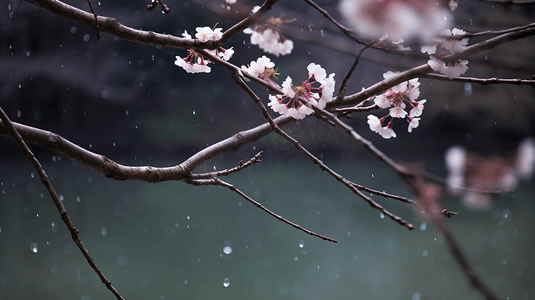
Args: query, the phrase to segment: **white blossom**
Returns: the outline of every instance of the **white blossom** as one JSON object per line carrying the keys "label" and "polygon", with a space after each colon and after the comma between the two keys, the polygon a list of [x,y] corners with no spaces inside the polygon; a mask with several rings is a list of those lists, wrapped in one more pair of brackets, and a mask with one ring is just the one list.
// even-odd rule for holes
{"label": "white blossom", "polygon": [[419,126],[419,122],[420,118],[411,118],[409,124],[408,128],[408,132],[411,133],[412,131],[412,129],[417,128]]}
{"label": "white blossom", "polygon": [[454,62],[447,63],[441,59],[431,55],[428,64],[434,71],[437,71],[445,75],[450,79],[461,75],[465,73],[468,69],[467,65],[469,61],[465,60],[457,60]]}
{"label": "white blossom", "polygon": [[[209,73],[212,69],[206,65],[210,63],[210,60],[204,58],[201,54],[194,50],[188,49],[189,55],[185,58],[181,58],[180,56],[176,56],[175,64],[183,68],[187,73]],[[209,27],[197,27],[196,30],[195,38],[203,42],[220,40],[222,36],[222,28],[217,28],[213,29]],[[205,50],[212,55],[217,56],[224,60],[227,61],[233,56],[234,52],[233,48],[226,49],[219,47],[218,49],[212,50]],[[191,35],[186,30],[182,34],[183,38],[192,39]]]}
{"label": "white blossom", "polygon": [[379,133],[381,134],[383,138],[388,139],[393,138],[391,137],[396,137],[396,135],[393,129],[392,128],[387,126],[388,127],[383,127],[381,132]]}
{"label": "white blossom", "polygon": [[368,119],[367,123],[369,124],[370,130],[377,133],[382,134],[382,125],[380,119],[374,115],[368,115]]}
{"label": "white blossom", "polygon": [[[302,86],[294,86],[292,78],[289,76],[283,81],[282,86],[283,95],[269,95],[270,103],[267,104],[275,111],[285,116],[289,116],[298,119],[302,119],[307,116],[314,113],[313,105],[323,109],[328,101],[332,101],[332,95],[334,91],[334,72],[327,77],[325,77],[326,71],[319,65],[312,63],[307,66],[309,73],[309,78],[302,82]],[[324,79],[320,81],[316,80],[316,76]],[[314,87],[318,85],[320,87]]]}
{"label": "white blossom", "polygon": [[413,102],[413,107],[409,113],[409,116],[412,118],[421,116],[424,108],[424,104],[426,103],[426,99],[422,99],[421,101],[417,101]]}

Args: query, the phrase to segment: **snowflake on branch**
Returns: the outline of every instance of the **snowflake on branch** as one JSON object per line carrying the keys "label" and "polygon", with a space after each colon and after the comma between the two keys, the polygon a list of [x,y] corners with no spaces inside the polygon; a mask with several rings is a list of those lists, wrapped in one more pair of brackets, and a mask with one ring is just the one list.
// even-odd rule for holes
{"label": "snowflake on branch", "polygon": [[[332,101],[335,84],[334,72],[327,77],[326,71],[319,64],[310,63],[307,67],[309,78],[302,82],[302,86],[294,86],[292,82],[292,78],[288,76],[282,84],[283,95],[268,95],[271,102],[267,104],[275,111],[285,116],[290,116],[296,119],[302,119],[315,112],[312,108],[313,105],[323,109],[326,105],[326,103]],[[320,87],[312,87],[318,83]],[[303,99],[305,103],[301,102]]]}
{"label": "snowflake on branch", "polygon": [[465,73],[468,69],[467,65],[469,61],[465,60],[447,58],[447,57],[456,53],[462,53],[466,47],[469,38],[464,38],[460,39],[459,37],[467,33],[459,29],[455,28],[452,30],[447,29],[442,31],[440,37],[436,38],[432,44],[421,47],[421,52],[430,54],[430,59],[428,62],[429,66],[435,71],[437,71],[451,78],[457,77]]}
{"label": "snowflake on branch", "polygon": [[[187,57],[183,58],[176,56],[175,64],[183,68],[187,73],[209,73],[212,69],[207,65],[211,62],[193,49],[188,49],[189,53]],[[213,29],[209,27],[197,27],[196,30],[195,38],[203,42],[212,41],[218,41],[222,36],[222,28],[217,28]],[[212,50],[205,50],[214,56],[218,56],[227,62],[231,58],[235,51],[231,48],[227,49],[220,47],[218,49]],[[182,34],[183,37],[189,39],[193,39],[185,30]]]}
{"label": "snowflake on branch", "polygon": [[[277,18],[271,17],[260,25],[256,25],[252,28],[246,28],[243,32],[247,34],[251,34],[250,40],[252,45],[257,45],[266,52],[276,56],[290,54],[293,49],[293,41],[287,39],[280,33],[284,23],[292,22],[295,20],[282,20],[281,17]],[[253,9],[253,13],[257,11],[260,8],[257,6]]]}
{"label": "snowflake on branch", "polygon": [[[408,133],[412,132],[412,129],[417,128],[419,125],[420,117],[423,111],[426,100],[416,101],[420,94],[418,78],[415,78],[392,87],[385,92],[375,97],[374,101],[377,106],[384,109],[389,108],[389,114],[388,114],[381,118],[374,115],[368,115],[368,123],[371,130],[381,135],[383,138],[388,139],[396,136],[396,135],[393,129],[393,122],[394,118],[407,118],[408,123]],[[382,75],[386,79],[392,78],[394,76],[399,73],[388,71]],[[407,107],[406,102],[411,108],[408,114],[405,108]],[[390,116],[390,120],[384,128],[383,125]]]}

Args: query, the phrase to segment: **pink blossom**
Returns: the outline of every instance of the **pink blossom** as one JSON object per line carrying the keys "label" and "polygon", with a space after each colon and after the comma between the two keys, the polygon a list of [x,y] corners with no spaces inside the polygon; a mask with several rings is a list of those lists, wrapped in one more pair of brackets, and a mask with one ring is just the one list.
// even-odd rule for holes
{"label": "pink blossom", "polygon": [[416,37],[425,40],[429,40],[438,32],[442,29],[448,27],[451,19],[451,14],[447,8],[448,0],[443,0],[439,3],[435,0],[384,0],[380,1],[374,0],[342,0],[340,6],[340,11],[357,32],[371,38],[377,37],[387,33],[394,39]]}
{"label": "pink blossom", "polygon": [[[294,86],[292,78],[288,76],[282,83],[282,89],[283,95],[270,95],[269,98],[272,101],[268,104],[274,111],[286,116],[290,116],[296,119],[302,119],[308,115],[314,113],[313,105],[323,109],[327,102],[331,101],[334,90],[334,73],[329,75],[329,77],[323,76],[327,72],[319,65],[312,63],[306,68],[309,70],[309,78],[302,82],[302,86]],[[316,80],[316,76],[324,78],[321,82]],[[319,87],[314,86],[319,85]]]}

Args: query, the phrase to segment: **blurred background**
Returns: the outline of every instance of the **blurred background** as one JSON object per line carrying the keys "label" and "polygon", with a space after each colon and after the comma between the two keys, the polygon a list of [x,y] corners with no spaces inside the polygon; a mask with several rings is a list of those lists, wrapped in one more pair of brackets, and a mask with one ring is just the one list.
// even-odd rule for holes
{"label": "blurred background", "polygon": [[[307,160],[292,146],[273,133],[258,141],[205,162],[195,173],[229,168],[263,150],[262,162],[229,177],[228,181],[276,213],[315,232],[338,239],[338,245],[316,239],[279,222],[227,190],[214,187],[193,187],[177,181],[156,184],[112,181],[87,168],[39,147],[30,146],[49,174],[94,260],[126,299],[226,298],[351,299],[421,299],[430,298],[482,299],[480,295],[470,287],[437,230],[414,215],[413,208],[390,199],[372,198],[417,226],[412,232],[385,218]],[[265,122],[261,112],[223,68],[214,65],[210,74],[189,74],[174,64],[176,54],[184,58],[187,50],[132,43],[103,33],[97,42],[94,30],[77,25],[26,2],[0,0],[0,104],[13,121],[58,133],[76,144],[126,165],[175,166],[206,146]],[[0,299],[113,299],[79,252],[36,173],[12,139],[0,137]],[[481,85],[420,79],[421,99],[428,99],[419,127],[409,135],[403,122],[395,127],[398,137],[387,141],[369,130],[365,114],[356,114],[348,123],[392,158],[406,164],[419,163],[435,174],[446,176],[442,153],[456,143],[483,155],[499,155],[515,149],[522,138],[534,135],[535,88],[524,85]],[[466,209],[456,197],[445,203],[447,208],[461,213],[448,221],[477,273],[501,298],[526,299],[534,296],[533,225],[535,188],[532,181],[523,183],[515,192],[497,198],[490,209],[475,211]],[[362,46],[348,39],[303,1],[281,1],[266,15],[296,20],[283,28],[284,35],[295,42],[292,54],[271,58],[279,69],[279,83],[289,75],[297,82],[306,79],[308,63],[317,62],[340,81]],[[93,3],[98,15],[114,17],[126,26],[180,36],[186,29],[190,34],[199,26],[229,28],[261,1],[240,1],[228,8],[224,1],[165,1],[172,13],[164,16],[158,7],[149,13],[144,1],[102,1]],[[338,129],[309,117],[284,129],[335,170],[358,184],[408,197],[412,195],[396,175]],[[467,76],[532,79],[535,68],[533,36],[491,49],[469,59]],[[470,32],[505,29],[532,23],[535,11],[532,6],[460,1],[452,25]],[[410,45],[413,51],[402,55],[367,49],[349,82],[347,95],[382,80],[384,71],[399,71],[425,63],[428,58],[420,53],[418,45]],[[224,45],[237,51],[230,62],[244,66],[265,53],[249,41],[251,36],[241,33]],[[337,1],[316,1],[339,20]],[[71,5],[89,11],[87,1],[70,1]],[[250,84],[267,104],[266,89]],[[475,37],[470,44],[483,40]]]}

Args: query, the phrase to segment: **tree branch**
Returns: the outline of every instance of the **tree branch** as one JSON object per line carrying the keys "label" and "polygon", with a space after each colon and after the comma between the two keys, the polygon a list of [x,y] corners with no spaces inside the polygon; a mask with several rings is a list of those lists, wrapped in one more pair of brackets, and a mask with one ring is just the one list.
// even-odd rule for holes
{"label": "tree branch", "polygon": [[88,262],[108,289],[115,295],[117,299],[122,300],[124,299],[112,285],[110,281],[103,274],[80,239],[79,232],[73,224],[63,203],[59,198],[46,173],[43,169],[40,163],[28,147],[19,133],[1,107],[0,108],[0,118],[7,128],[11,137],[16,141],[24,154],[33,165],[39,174],[42,182],[52,198],[57,208],[61,218],[67,227],[73,240],[76,244]]}
{"label": "tree branch", "polygon": [[475,83],[483,85],[494,84],[507,84],[524,85],[528,85],[535,86],[535,80],[517,79],[501,79],[496,77],[492,78],[488,78],[484,79],[485,78],[463,77],[458,77],[450,78],[444,75],[429,73],[418,76],[421,78],[426,78],[446,81]]}
{"label": "tree branch", "polygon": [[337,240],[331,238],[326,236],[320,235],[286,219],[281,216],[276,214],[268,209],[258,202],[248,196],[233,185],[226,182],[216,177],[210,179],[202,179],[186,180],[186,184],[187,183],[198,186],[201,185],[217,185],[225,187],[238,194],[245,199],[267,213],[279,220],[291,226],[308,234],[322,239],[328,241],[332,242],[337,243]]}

